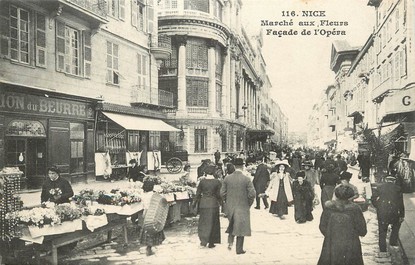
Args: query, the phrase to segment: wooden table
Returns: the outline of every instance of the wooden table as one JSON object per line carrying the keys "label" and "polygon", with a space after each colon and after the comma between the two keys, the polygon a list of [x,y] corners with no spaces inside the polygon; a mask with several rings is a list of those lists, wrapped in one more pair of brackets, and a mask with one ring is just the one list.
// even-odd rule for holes
{"label": "wooden table", "polygon": [[[58,253],[57,249],[68,244],[80,241],[80,240],[88,237],[93,234],[103,232],[107,232],[107,242],[110,242],[112,237],[112,230],[117,228],[122,227],[123,231],[124,239],[124,243],[128,245],[127,221],[126,217],[121,216],[113,220],[109,221],[107,225],[98,228],[92,232],[85,228],[82,230],[64,234],[58,235],[45,236],[42,246],[46,246],[51,249],[52,255],[52,264],[58,264]],[[36,255],[39,259],[39,251],[37,251]]]}

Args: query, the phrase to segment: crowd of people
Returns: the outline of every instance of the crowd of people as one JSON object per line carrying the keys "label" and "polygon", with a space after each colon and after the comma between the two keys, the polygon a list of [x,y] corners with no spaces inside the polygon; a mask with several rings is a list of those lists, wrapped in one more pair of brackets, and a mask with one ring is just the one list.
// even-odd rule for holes
{"label": "crowd of people", "polygon": [[[225,156],[222,163],[219,150],[214,153],[215,163],[204,159],[198,170],[199,183],[194,205],[202,205],[209,201],[209,210],[201,210],[198,229],[201,246],[214,247],[216,243],[220,243],[220,208],[225,208],[224,212],[229,221],[229,225],[226,231],[229,235],[227,248],[232,249],[233,237],[237,236],[236,254],[246,253],[243,247],[243,237],[251,235],[249,206],[255,202],[254,209],[261,209],[261,200],[265,210],[284,221],[289,207],[294,206],[294,220],[299,224],[314,220],[313,211],[320,203],[323,210],[320,220],[319,228],[325,239],[318,264],[363,264],[362,252],[359,238],[367,233],[366,223],[363,213],[365,204],[372,202],[377,212],[379,225],[379,255],[387,254],[386,237],[388,226],[393,226],[389,244],[393,248],[397,243],[400,225],[404,217],[403,197],[401,192],[405,192],[405,181],[408,177],[398,175],[400,171],[408,173],[408,159],[402,157],[394,162],[393,170],[377,185],[370,186],[371,163],[367,152],[362,152],[357,155],[353,152],[327,153],[308,150],[308,152],[281,152],[276,154],[274,159],[264,152],[250,152],[246,155]],[[359,191],[357,187],[350,183],[353,174],[349,171],[349,167],[359,167],[359,179],[368,184],[369,190]],[[320,187],[321,193],[317,194],[316,187]],[[255,164],[253,171],[246,171]]]}
{"label": "crowd of people", "polygon": [[[232,249],[236,237],[236,254],[245,254],[244,238],[251,235],[250,210],[255,201],[254,209],[259,210],[262,202],[264,209],[277,218],[284,220],[289,208],[293,205],[295,221],[299,224],[314,220],[313,211],[320,203],[323,210],[318,227],[325,238],[318,264],[363,264],[361,247],[359,237],[367,234],[366,222],[360,206],[357,202],[362,195],[356,187],[349,182],[353,174],[348,171],[350,166],[359,166],[362,181],[367,182],[370,176],[370,160],[368,154],[363,152],[356,157],[353,152],[343,152],[338,154],[309,151],[286,152],[282,151],[274,154],[262,152],[248,152],[246,157],[244,151],[237,155],[226,155],[223,160],[219,151],[214,153],[214,162],[208,159],[203,161],[197,170],[197,191],[192,204],[200,216],[198,226],[198,234],[200,241],[200,247],[214,248],[216,244],[221,243],[220,216],[221,210],[227,218],[228,250]],[[390,246],[397,246],[400,226],[405,215],[402,192],[414,192],[414,172],[409,163],[407,156],[401,155],[397,157],[392,157],[388,165],[388,173],[381,183],[374,185],[366,194],[365,203],[372,202],[377,212],[379,232],[379,248],[381,253],[387,253],[386,235],[389,225],[391,225]],[[48,177],[43,185],[41,197],[41,202],[67,203],[74,194],[69,182],[60,177],[60,172],[55,166],[48,169]],[[145,174],[142,169],[133,158],[128,175],[128,180],[143,182],[143,202],[146,213],[153,194],[154,183]],[[147,255],[154,254],[151,247],[162,243],[165,237],[163,231],[151,232],[141,229],[140,234],[141,241],[147,245]],[[134,215],[131,219],[139,226],[143,226],[143,220]],[[185,176],[189,176],[190,166],[185,165]],[[317,194],[317,187],[320,187],[321,193]]]}

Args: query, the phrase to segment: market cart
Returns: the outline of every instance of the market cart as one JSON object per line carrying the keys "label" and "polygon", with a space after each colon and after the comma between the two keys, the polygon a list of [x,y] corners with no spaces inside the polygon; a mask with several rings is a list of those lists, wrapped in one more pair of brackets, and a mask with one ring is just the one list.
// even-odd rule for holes
{"label": "market cart", "polygon": [[161,161],[162,165],[165,165],[167,169],[170,173],[180,173],[183,168],[183,162],[187,162],[188,160],[188,152],[184,150],[182,151],[162,151],[161,154]]}

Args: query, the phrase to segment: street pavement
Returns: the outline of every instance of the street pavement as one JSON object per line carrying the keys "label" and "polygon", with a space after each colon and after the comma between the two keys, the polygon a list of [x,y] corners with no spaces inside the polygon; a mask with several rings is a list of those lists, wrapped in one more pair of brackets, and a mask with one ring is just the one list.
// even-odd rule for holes
{"label": "street pavement", "polygon": [[[320,254],[323,241],[323,237],[318,228],[320,216],[322,212],[321,205],[317,205],[313,212],[314,220],[303,224],[297,224],[294,219],[294,208],[289,206],[289,213],[286,219],[282,220],[273,216],[264,209],[257,210],[252,207],[251,216],[252,237],[246,237],[244,247],[247,252],[243,255],[236,255],[234,247],[230,252],[227,248],[227,235],[225,231],[229,221],[222,216],[220,220],[222,243],[211,249],[200,247],[197,232],[197,221],[190,217],[183,217],[181,221],[173,224],[165,229],[166,239],[161,246],[154,247],[155,255],[146,257],[145,246],[140,246],[136,230],[132,223],[129,224],[129,230],[130,242],[128,246],[124,246],[120,236],[112,242],[81,250],[82,243],[69,255],[63,256],[60,260],[61,264],[182,264],[259,264],[264,265],[268,264],[301,265],[316,264]],[[391,249],[392,256],[379,257],[378,252],[377,220],[374,208],[370,207],[364,214],[367,224],[368,235],[361,238],[363,258],[366,265],[377,264],[403,264],[399,249]],[[124,179],[115,183],[105,182],[95,182],[85,185],[80,184],[74,185],[75,192],[86,187],[93,188],[111,188],[129,184]],[[22,198],[25,204],[38,200],[39,192],[29,194],[22,194]],[[361,189],[363,184],[357,177],[357,169],[349,169],[353,174],[352,182]],[[162,176],[170,180],[179,178],[181,174],[172,175],[162,171]],[[191,176],[195,178],[194,168]]]}

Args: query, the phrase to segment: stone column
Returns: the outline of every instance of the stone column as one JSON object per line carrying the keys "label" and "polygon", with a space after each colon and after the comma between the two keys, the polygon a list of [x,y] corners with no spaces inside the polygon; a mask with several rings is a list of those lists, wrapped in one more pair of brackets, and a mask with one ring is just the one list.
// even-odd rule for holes
{"label": "stone column", "polygon": [[217,41],[211,39],[211,40],[208,41],[208,74],[209,78],[208,87],[209,111],[212,117],[213,116],[217,116],[216,107],[216,76],[215,72],[216,68],[215,52]]}
{"label": "stone column", "polygon": [[223,57],[224,55],[224,60],[222,75],[222,116],[225,118],[230,118],[230,101],[226,99],[230,99],[230,78],[231,64],[230,55],[227,49],[228,48],[224,48]]}
{"label": "stone column", "polygon": [[229,82],[230,88],[230,96],[228,99],[228,103],[230,106],[230,116],[231,120],[232,120],[238,117],[235,116],[236,112],[236,89],[235,84],[236,80],[235,69],[235,63],[236,65],[235,59],[233,54],[231,54],[230,63],[230,78]]}
{"label": "stone column", "polygon": [[187,111],[186,104],[187,95],[186,90],[186,46],[187,38],[184,36],[176,36],[176,40],[179,46],[178,53],[178,72],[177,76],[178,82],[178,114],[186,114]]}

